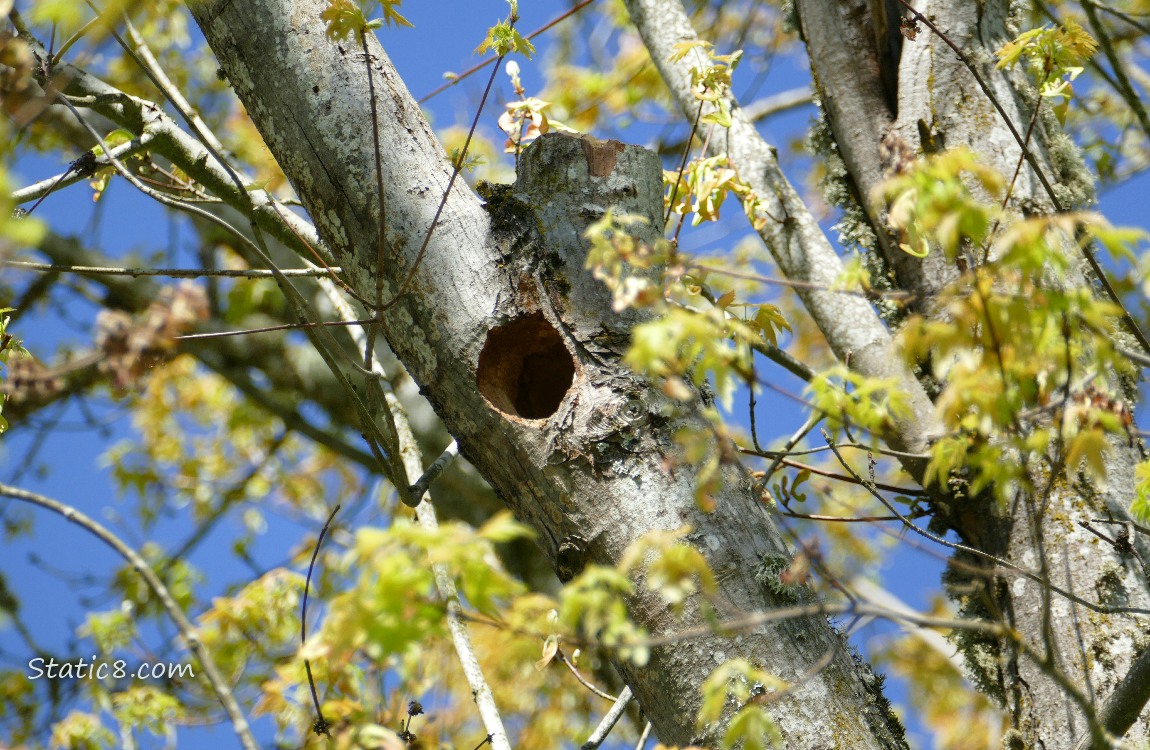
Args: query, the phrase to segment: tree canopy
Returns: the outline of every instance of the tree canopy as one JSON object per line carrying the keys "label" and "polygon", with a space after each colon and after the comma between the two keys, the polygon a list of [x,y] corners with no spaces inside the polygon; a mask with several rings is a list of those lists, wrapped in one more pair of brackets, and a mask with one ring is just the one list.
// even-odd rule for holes
{"label": "tree canopy", "polygon": [[0,269],[0,514],[6,536],[0,579],[0,739],[6,747],[106,748],[226,742],[242,746],[421,747],[994,748],[1144,747],[1150,739],[1150,462],[1135,417],[1150,351],[1144,199],[1150,124],[1142,96],[1150,3],[980,0],[526,0],[494,3],[333,0],[0,1]]}

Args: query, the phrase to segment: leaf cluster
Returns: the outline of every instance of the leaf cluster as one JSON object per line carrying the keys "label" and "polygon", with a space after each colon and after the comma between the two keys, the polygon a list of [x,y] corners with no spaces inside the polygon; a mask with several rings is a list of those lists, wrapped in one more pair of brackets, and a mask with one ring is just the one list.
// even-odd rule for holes
{"label": "leaf cluster", "polygon": [[385,25],[413,26],[398,10],[404,0],[371,0],[370,5],[374,6],[378,1],[384,16],[380,19],[367,20],[361,3],[356,0],[328,0],[328,6],[321,13],[321,18],[326,24],[326,35],[336,41],[346,39],[353,35],[357,41],[362,41],[364,34]]}
{"label": "leaf cluster", "polygon": [[1085,63],[1093,56],[1098,46],[1096,40],[1073,19],[1067,19],[1061,27],[1048,25],[1024,32],[997,51],[999,69],[1010,68],[1024,60],[1032,74],[1038,80],[1041,96],[1068,99],[1072,96],[1071,82],[1083,71]]}
{"label": "leaf cluster", "polygon": [[[1114,346],[1119,309],[1100,299],[1080,278],[1072,260],[1093,237],[1114,253],[1131,256],[1130,244],[1142,238],[1139,234],[1111,229],[1096,215],[1066,214],[1021,219],[1007,215],[998,203],[988,204],[966,186],[971,179],[992,195],[1002,180],[965,151],[945,153],[886,183],[881,192],[889,200],[890,221],[911,243],[926,248],[939,245],[951,260],[962,255],[971,268],[940,297],[947,314],[930,320],[915,316],[903,329],[901,340],[912,362],[925,364],[944,387],[935,403],[949,432],[934,444],[926,482],[946,482],[963,473],[973,494],[992,486],[1001,501],[1030,482],[1036,471],[1051,476],[1075,474],[1083,464],[1094,478],[1101,477],[1109,435],[1125,433],[1122,416],[1112,408],[1113,398],[1093,395],[1107,387],[1092,382],[1130,367]],[[992,235],[1000,224],[1008,229]],[[980,248],[984,263],[974,257]]]}

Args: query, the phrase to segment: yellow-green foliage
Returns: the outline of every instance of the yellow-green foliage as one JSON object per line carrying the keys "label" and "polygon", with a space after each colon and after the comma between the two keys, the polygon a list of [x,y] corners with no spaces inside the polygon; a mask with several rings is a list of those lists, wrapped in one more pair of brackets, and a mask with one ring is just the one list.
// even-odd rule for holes
{"label": "yellow-green foliage", "polygon": [[1038,82],[1041,96],[1062,99],[1062,108],[1058,112],[1060,120],[1065,118],[1065,106],[1073,94],[1071,83],[1083,71],[1083,67],[1097,49],[1097,43],[1074,19],[1067,19],[1062,27],[1045,26],[1025,32],[998,50],[998,68],[1010,68],[1025,59],[1032,74]]}
{"label": "yellow-green foliage", "polygon": [[870,378],[848,369],[842,365],[838,365],[816,375],[806,389],[814,409],[826,415],[830,428],[837,429],[843,425],[856,426],[879,435],[894,426],[894,422],[907,414],[908,407],[905,394],[898,389],[899,384],[896,378]]}
{"label": "yellow-green foliage", "polygon": [[649,531],[630,546],[620,561],[619,568],[626,572],[642,570],[647,588],[660,594],[675,612],[681,613],[687,600],[699,592],[709,596],[714,593],[716,585],[714,575],[705,558],[698,550],[680,540],[690,532],[690,528],[686,526],[674,531]]}
{"label": "yellow-green foliage", "polygon": [[470,606],[492,616],[513,596],[522,592],[522,585],[508,575],[497,563],[491,545],[528,533],[503,513],[476,530],[459,523],[442,524],[435,532],[399,519],[386,529],[362,529],[357,533],[352,563],[359,572],[355,585],[332,599],[332,611],[319,637],[329,658],[340,664],[361,649],[376,661],[403,656],[426,638],[442,634],[444,612],[430,564],[444,564]]}
{"label": "yellow-green foliage", "polygon": [[949,260],[953,260],[962,248],[981,245],[1001,211],[971,191],[968,182],[979,185],[987,196],[997,197],[1005,187],[1002,176],[992,169],[980,163],[968,149],[960,148],[949,151],[917,164],[915,168],[881,185],[877,195],[886,202],[889,224],[900,234],[902,250],[919,257],[925,257],[931,247],[928,240],[940,246]]}
{"label": "yellow-green foliage", "polygon": [[[341,40],[353,35],[360,40],[365,32],[394,23],[398,26],[413,26],[398,10],[404,0],[377,0],[383,12],[383,18],[367,21],[361,4],[353,0],[328,0],[328,6],[321,14],[321,18],[326,24],[326,33],[332,40]],[[374,6],[376,2],[369,3]]]}
{"label": "yellow-green foliage", "polygon": [[1136,467],[1136,496],[1131,508],[1132,513],[1143,521],[1150,521],[1150,460],[1139,463]]}
{"label": "yellow-green foliage", "polygon": [[731,77],[742,57],[742,50],[726,55],[718,55],[713,52],[711,43],[700,39],[695,39],[675,44],[675,51],[671,56],[672,63],[680,61],[693,51],[697,50],[704,54],[711,64],[691,66],[690,71],[692,90],[695,97],[702,102],[710,102],[717,105],[717,109],[702,116],[699,122],[714,124],[725,128],[731,125],[729,105],[726,98],[731,86]]}
{"label": "yellow-green foliage", "polygon": [[701,728],[720,720],[732,707],[735,711],[722,738],[721,748],[741,747],[762,750],[768,747],[779,747],[782,743],[782,736],[758,700],[770,700],[770,695],[787,688],[786,683],[768,672],[755,666],[745,659],[735,659],[725,663],[713,671],[702,686],[702,703],[699,716],[699,724]]}
{"label": "yellow-green foliage", "polygon": [[143,389],[127,398],[138,439],[120,441],[109,448],[102,459],[112,468],[113,479],[124,494],[139,498],[141,515],[147,523],[157,518],[166,499],[182,507],[189,506],[197,523],[231,504],[248,503],[247,531],[250,536],[262,530],[264,509],[251,501],[270,500],[320,515],[327,504],[343,502],[357,491],[358,482],[350,467],[329,452],[295,436],[283,439],[283,426],[245,398],[226,380],[198,369],[191,357],[184,354],[151,371]]}
{"label": "yellow-green foliage", "polygon": [[988,696],[972,691],[957,664],[916,633],[894,637],[877,650],[876,662],[887,666],[910,682],[911,689],[907,690],[908,708],[915,711],[935,734],[935,747],[939,750],[981,750],[997,746],[994,741],[1009,723],[1005,715]]}
{"label": "yellow-green foliage", "polygon": [[658,378],[685,376],[700,387],[710,375],[720,400],[729,408],[737,382],[750,380],[751,351],[748,344],[758,339],[756,332],[744,322],[726,315],[721,307],[702,312],[672,307],[661,319],[636,326],[632,332],[632,345],[625,359],[626,363],[637,371]]}
{"label": "yellow-green foliage", "polygon": [[174,734],[174,725],[183,718],[183,708],[176,698],[167,691],[153,685],[133,685],[125,691],[112,695],[112,707],[113,713],[120,725],[128,730],[145,729],[154,735],[162,736]]}
{"label": "yellow-green foliage", "polygon": [[[1118,309],[1096,296],[1071,269],[1078,244],[1094,235],[1113,252],[1126,253],[1140,235],[1111,230],[1096,216],[1068,214],[1022,219],[1004,214],[998,206],[981,201],[964,186],[963,178],[973,178],[993,195],[1001,179],[961,150],[941,155],[884,185],[881,192],[889,202],[892,222],[915,247],[940,246],[951,259],[963,254],[973,267],[939,297],[946,314],[929,320],[919,317],[909,320],[900,338],[912,362],[928,364],[937,381],[945,384],[935,403],[948,432],[934,444],[926,482],[947,482],[954,474],[965,474],[974,493],[991,486],[1002,500],[1037,470],[1074,475],[1084,465],[1096,478],[1102,474],[1108,434],[1124,433],[1123,417],[1105,394],[1107,376],[1130,368],[1113,343]],[[989,232],[1000,225],[1009,227],[993,237]]]}
{"label": "yellow-green foliage", "polygon": [[69,750],[101,750],[115,746],[115,738],[111,731],[102,725],[98,716],[80,711],[73,711],[53,726],[51,741],[52,746]]}
{"label": "yellow-green foliage", "polygon": [[500,22],[488,29],[485,39],[475,50],[476,54],[483,54],[490,51],[502,57],[513,52],[518,52],[530,59],[535,54],[535,47],[529,40],[522,36],[514,26],[514,22],[518,19],[518,0],[508,0],[510,7],[510,15],[508,20]]}
{"label": "yellow-green foliage", "polygon": [[688,399],[691,393],[675,383],[682,378],[700,386],[710,379],[723,403],[729,404],[738,381],[750,380],[752,346],[762,343],[776,344],[778,330],[790,330],[777,307],[767,304],[741,307],[754,313],[743,319],[729,312],[736,307],[734,292],[722,295],[706,311],[686,306],[679,301],[699,297],[701,274],[688,274],[685,261],[672,243],[659,239],[652,246],[634,236],[643,223],[638,217],[607,214],[588,228],[586,235],[591,244],[585,266],[611,290],[616,311],[632,307],[648,307],[662,314],[660,319],[638,325],[632,331],[632,344],[624,361],[638,372],[667,383],[666,393]]}

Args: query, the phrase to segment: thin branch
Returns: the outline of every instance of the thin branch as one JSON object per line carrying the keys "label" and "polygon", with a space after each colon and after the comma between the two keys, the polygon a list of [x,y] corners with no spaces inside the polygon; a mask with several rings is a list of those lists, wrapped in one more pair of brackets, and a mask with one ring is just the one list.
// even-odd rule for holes
{"label": "thin branch", "polygon": [[[15,191],[11,195],[12,202],[19,205],[36,199],[38,205],[41,200],[55,190],[70,186],[92,176],[71,167],[58,175],[50,177]],[[128,157],[145,150],[155,138],[154,134],[146,133],[128,142],[120,144],[112,148],[111,155],[117,158]],[[95,166],[98,169],[112,164],[106,157],[95,159]]]}
{"label": "thin branch", "polygon": [[[690,131],[683,145],[682,156],[677,172],[676,179],[671,192],[664,221],[664,231],[675,205],[679,186],[683,176],[689,157],[693,141],[697,133],[698,127],[704,108],[704,101],[700,100]],[[680,221],[681,227],[682,218],[685,214],[681,214]]]}
{"label": "thin branch", "polygon": [[185,334],[173,337],[174,340],[205,340],[289,330],[305,330],[320,327],[334,327],[365,326],[371,324],[376,319],[358,319],[347,321],[310,321],[302,323],[282,324],[257,328],[189,334]]}
{"label": "thin branch", "polygon": [[[60,77],[68,82],[67,91],[82,95],[69,97],[69,103],[88,107],[124,128],[141,131],[136,139],[151,150],[165,157],[250,220],[254,220],[286,244],[301,253],[307,250],[306,243],[323,249],[314,226],[294,213],[277,211],[275,201],[264,190],[248,190],[243,179],[237,186],[235,172],[227,165],[221,166],[203,142],[183,130],[155,103],[129,95],[80,69],[68,64],[59,66]],[[47,52],[28,36],[28,41],[42,57]],[[123,144],[109,153],[119,158],[119,149],[129,146]],[[267,201],[259,206],[257,198]],[[44,190],[43,182],[35,186]],[[301,242],[300,237],[307,238],[307,243]]]}
{"label": "thin branch", "polygon": [[743,110],[746,116],[753,122],[757,122],[782,112],[812,103],[812,93],[809,86],[800,86],[755,100],[744,106]]}
{"label": "thin branch", "polygon": [[[301,629],[301,647],[306,644],[307,607],[310,590],[310,583],[318,555],[324,539],[340,507],[338,503],[331,512],[320,533],[314,548],[308,569],[301,605],[300,625]],[[321,704],[309,660],[305,658],[304,663],[313,703],[318,717],[313,726],[313,733],[326,735],[330,738],[330,725],[323,716]]]}
{"label": "thin branch", "polygon": [[[255,269],[237,270],[184,269],[162,268],[82,266],[62,264],[50,264],[0,259],[0,267],[4,267],[23,270],[60,273],[69,273],[87,276],[120,276],[139,277],[144,276],[191,279],[209,277],[242,278],[251,279],[274,278],[275,273],[269,270]],[[324,269],[315,268],[293,269],[281,269],[280,273],[288,278],[328,276],[342,271],[340,267]]]}
{"label": "thin branch", "polygon": [[[826,415],[820,412],[813,412],[804,423],[789,439],[759,480],[760,484],[764,486],[768,482],[792,448],[808,434]],[[760,454],[764,453],[756,447],[756,451]]]}
{"label": "thin branch", "polygon": [[[813,474],[836,480],[865,486],[866,482],[853,472],[847,476],[814,466],[794,461],[783,459],[782,463],[789,467],[808,471]],[[895,486],[879,483],[874,486],[885,491],[911,496],[925,496],[926,492],[917,488]],[[744,449],[743,453],[754,453]]]}
{"label": "thin branch", "polygon": [[563,652],[562,648],[557,648],[556,652],[556,656],[569,670],[582,685],[595,695],[608,701],[617,701],[617,696],[613,696],[607,693],[588,681]]}
{"label": "thin branch", "polygon": [[[493,63],[497,63],[502,57],[491,56],[461,73],[452,77],[448,82],[441,85],[418,100],[418,104],[423,104],[444,91],[456,85],[483,68]],[[546,24],[527,35],[526,39],[530,41],[596,0],[583,0]]]}
{"label": "thin branch", "polygon": [[258,750],[258,745],[229,685],[200,639],[196,630],[156,572],[138,553],[105,527],[73,507],[50,498],[18,488],[0,484],[0,495],[33,504],[55,512],[98,538],[112,548],[136,570],[159,600],[176,626],[188,647],[200,662],[205,677],[223,707],[244,750]]}
{"label": "thin branch", "polygon": [[[109,23],[109,28],[116,39],[129,54],[173,107],[185,120],[202,142],[213,154],[222,167],[228,169],[230,165],[221,157],[225,147],[190,104],[176,85],[172,82],[126,14],[120,14],[131,46],[123,41]],[[239,188],[243,185],[242,181],[233,171],[232,176]],[[91,8],[96,9],[91,0],[86,0]]]}
{"label": "thin branch", "polygon": [[[439,594],[446,603],[446,619],[456,652],[488,735],[487,739],[495,750],[512,750],[492,692],[483,674],[464,621],[466,614],[461,607],[454,581],[444,563],[432,563],[432,569]],[[383,388],[385,402],[382,408],[388,413],[395,427],[399,453],[408,481],[417,486],[423,474],[423,460],[408,418],[406,409],[395,394],[378,358],[373,356],[370,363],[371,369],[379,378],[379,384]],[[415,513],[422,527],[431,532],[439,527],[434,507],[431,503],[421,501],[429,498],[425,491],[415,498]],[[321,279],[319,283],[340,315],[346,319],[354,319],[355,313],[329,280]],[[347,329],[358,349],[363,350],[366,345],[366,336],[361,328],[351,327]],[[400,485],[392,480],[402,498],[405,492],[399,490]],[[405,504],[411,504],[411,500],[405,499]]]}
{"label": "thin branch", "polygon": [[697,263],[691,263],[690,268],[738,279],[756,281],[760,283],[785,287],[795,289],[810,289],[862,297],[870,300],[879,298],[904,301],[909,302],[915,299],[914,293],[902,290],[851,289],[822,284],[767,276]]}
{"label": "thin branch", "polygon": [[409,490],[410,498],[414,498],[415,505],[419,502],[430,486],[452,462],[459,452],[458,441],[452,440],[448,447],[444,449],[443,453],[432,463],[418,480],[410,485]]}
{"label": "thin branch", "polygon": [[644,750],[648,738],[652,730],[652,725],[650,722],[646,722],[644,729],[635,747],[635,750]]}
{"label": "thin branch", "polygon": [[582,745],[580,750],[596,750],[607,738],[633,698],[632,690],[626,685],[619,695],[615,703],[605,716],[586,742]]}

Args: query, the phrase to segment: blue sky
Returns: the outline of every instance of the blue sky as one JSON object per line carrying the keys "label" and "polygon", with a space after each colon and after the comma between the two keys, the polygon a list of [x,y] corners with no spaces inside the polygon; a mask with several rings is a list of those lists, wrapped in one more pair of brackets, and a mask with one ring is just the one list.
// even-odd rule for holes
{"label": "blue sky", "polygon": [[[131,508],[118,499],[102,456],[111,444],[132,435],[122,407],[106,401],[94,409],[104,430],[73,429],[84,421],[75,406],[56,416],[50,412],[35,417],[41,423],[60,420],[41,442],[35,430],[23,429],[0,442],[0,478],[71,504],[116,530],[136,547],[146,540],[123,514]],[[85,588],[71,585],[58,573],[102,575],[122,563],[107,547],[57,516],[20,509],[16,513],[34,516],[35,536],[3,541],[1,570],[18,598],[38,643],[65,653],[86,610],[107,608],[115,603],[85,601]],[[49,197],[36,213],[61,234],[81,234],[114,258],[134,252],[164,265],[192,266],[189,227],[117,180],[102,203],[95,205],[83,184]],[[507,14],[504,0],[446,0],[436,3],[416,2],[403,9],[415,29],[383,29],[381,39],[413,94],[420,97],[443,83],[443,72],[464,70],[478,60],[472,53],[487,27]],[[913,607],[925,608],[938,588],[939,560],[898,544],[886,563],[888,587]],[[79,303],[63,318],[56,314],[24,318],[16,331],[36,353],[47,355],[61,341],[80,346],[89,339],[96,306]],[[219,582],[236,577],[226,550],[239,521],[226,522],[191,560],[207,577],[201,589],[206,597],[222,593]],[[428,106],[436,127],[469,123],[487,75],[486,70],[432,100]],[[1104,192],[1100,208],[1115,224],[1146,225],[1144,176]],[[258,562],[269,567],[284,559],[291,544],[310,528],[269,514],[269,526],[251,551]],[[791,402],[768,392],[761,397],[761,414],[770,414],[769,437],[792,433],[805,417]],[[802,57],[774,65],[758,91],[762,95],[807,84],[808,76]],[[27,184],[56,173],[74,156],[54,154],[22,158],[15,166],[16,184]],[[558,0],[522,0],[519,28],[525,32],[545,24],[566,6]],[[769,122],[767,136],[780,145],[805,130],[813,111],[807,107]],[[181,729],[180,744],[186,748],[207,748],[234,742],[230,727]],[[10,629],[0,629],[0,664],[9,667],[27,660],[26,646]],[[499,72],[496,95],[485,112],[483,129],[494,139],[502,140],[494,125],[502,103],[513,96],[505,75]],[[171,545],[184,538],[186,525],[178,516],[160,523],[150,538]],[[539,63],[520,62],[529,95],[540,88]],[[795,393],[802,385],[780,370],[765,369],[764,376]],[[890,628],[875,624],[854,640],[860,644]],[[805,161],[789,165],[791,181],[801,186]],[[930,746],[913,720],[909,726],[916,746]],[[740,70],[735,79],[737,93],[753,76],[752,71]],[[270,737],[270,724],[265,719],[255,723],[262,739]],[[904,690],[894,681],[890,693],[896,703],[904,698]],[[542,57],[547,56],[545,38],[539,44]],[[0,503],[6,516],[14,511]],[[730,245],[728,237],[713,242]],[[736,407],[736,419],[746,412]]]}

